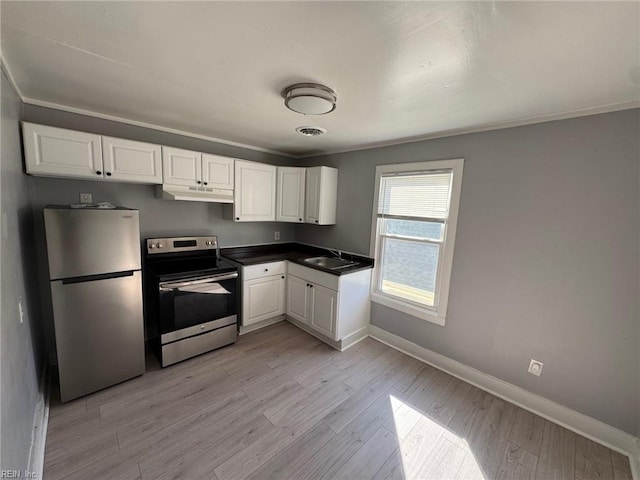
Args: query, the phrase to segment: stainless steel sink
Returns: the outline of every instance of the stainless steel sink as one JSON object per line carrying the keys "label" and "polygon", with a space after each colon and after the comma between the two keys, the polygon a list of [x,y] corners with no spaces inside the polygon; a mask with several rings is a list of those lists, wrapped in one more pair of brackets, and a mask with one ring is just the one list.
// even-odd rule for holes
{"label": "stainless steel sink", "polygon": [[307,263],[332,270],[335,270],[351,266],[358,263],[353,261],[332,257],[320,256],[304,259],[303,261]]}

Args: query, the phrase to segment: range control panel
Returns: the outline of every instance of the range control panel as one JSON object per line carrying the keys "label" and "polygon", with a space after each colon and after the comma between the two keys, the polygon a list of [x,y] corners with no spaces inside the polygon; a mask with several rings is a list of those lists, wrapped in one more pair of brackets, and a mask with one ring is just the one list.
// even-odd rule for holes
{"label": "range control panel", "polygon": [[205,236],[201,237],[181,237],[159,238],[151,238],[146,240],[146,248],[147,254],[173,253],[180,252],[202,250],[214,250],[218,248],[218,241],[217,236]]}

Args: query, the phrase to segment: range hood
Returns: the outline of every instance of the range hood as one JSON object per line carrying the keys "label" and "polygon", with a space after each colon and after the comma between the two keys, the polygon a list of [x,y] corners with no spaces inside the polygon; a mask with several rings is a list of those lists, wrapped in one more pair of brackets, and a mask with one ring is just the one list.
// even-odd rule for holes
{"label": "range hood", "polygon": [[197,187],[189,186],[164,184],[157,186],[156,193],[158,198],[170,200],[195,201],[202,202],[233,203],[234,190],[222,189],[218,189],[201,186]]}

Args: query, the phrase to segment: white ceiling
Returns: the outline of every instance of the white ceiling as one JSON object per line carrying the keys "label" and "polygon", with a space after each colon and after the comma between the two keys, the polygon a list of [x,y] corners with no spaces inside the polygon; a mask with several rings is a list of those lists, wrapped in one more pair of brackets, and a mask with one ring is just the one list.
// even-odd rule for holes
{"label": "white ceiling", "polygon": [[[448,134],[633,107],[640,105],[640,2],[124,2],[2,2],[2,56],[26,102],[67,107],[299,156],[356,149]],[[326,84],[338,92],[337,110],[324,116],[304,116],[286,110],[280,92],[291,83],[308,81]],[[306,138],[293,131],[302,124],[325,128],[328,132],[322,137]]]}

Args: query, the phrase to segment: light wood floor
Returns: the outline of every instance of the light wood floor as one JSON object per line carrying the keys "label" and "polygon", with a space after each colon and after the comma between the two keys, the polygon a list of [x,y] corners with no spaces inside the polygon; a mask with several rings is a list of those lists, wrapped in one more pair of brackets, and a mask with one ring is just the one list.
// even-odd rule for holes
{"label": "light wood floor", "polygon": [[207,479],[216,480],[261,479],[540,479],[544,480],[631,479],[627,458],[368,338],[341,354],[285,321],[241,337],[236,344],[161,370],[153,361],[144,376],[64,405],[52,398],[45,457],[45,479],[122,480]]}

